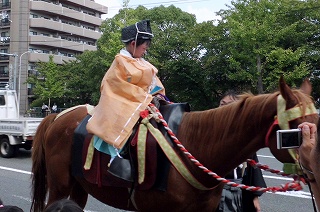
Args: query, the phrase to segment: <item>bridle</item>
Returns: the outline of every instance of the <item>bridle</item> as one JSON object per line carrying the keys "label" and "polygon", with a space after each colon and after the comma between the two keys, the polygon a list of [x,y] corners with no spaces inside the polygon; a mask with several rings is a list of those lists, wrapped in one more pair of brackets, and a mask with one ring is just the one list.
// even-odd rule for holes
{"label": "bridle", "polygon": [[[317,114],[317,111],[313,103],[311,102],[305,104],[305,108],[302,108],[302,103],[300,103],[289,109],[286,109],[286,100],[281,96],[283,95],[278,95],[277,98],[277,114],[274,121],[271,126],[270,126],[265,138],[265,146],[269,148],[269,138],[271,134],[276,126],[280,126],[278,127],[283,130],[290,129],[290,127],[289,122],[299,118],[311,115]],[[286,173],[297,173],[301,175],[303,174],[303,173],[300,167],[299,161],[298,161],[296,152],[292,149],[288,149],[288,151],[291,156],[295,162],[296,163],[284,163],[283,170],[286,170]]]}
{"label": "bridle", "polygon": [[[280,95],[278,95],[277,100],[277,115],[273,123],[270,127],[266,136],[265,140],[265,144],[268,148],[269,146],[269,138],[271,133],[276,126],[279,126],[280,129],[290,129],[290,127],[289,122],[294,120],[305,116],[317,114],[317,110],[312,102],[307,103],[304,112],[302,107],[302,103],[300,103],[291,108],[286,110],[286,102],[284,98]],[[294,164],[290,163],[284,163],[284,165],[283,169],[286,170],[290,170],[299,174],[300,175],[302,175],[307,179],[306,176],[302,170],[306,170],[312,173],[313,174],[312,172],[307,169],[303,168],[302,164],[300,164],[294,149],[288,149],[288,151],[291,156],[295,162]],[[315,212],[317,211],[313,194],[311,187],[309,182],[307,181],[307,184],[309,188],[312,198],[313,207]]]}
{"label": "bridle", "polygon": [[317,110],[312,102],[306,104],[305,110],[303,112],[302,103],[300,103],[289,109],[286,109],[286,100],[281,96],[283,95],[278,95],[277,98],[277,114],[274,121],[271,126],[270,126],[265,138],[265,146],[269,148],[269,138],[271,134],[276,126],[280,126],[278,127],[283,130],[287,129],[291,129],[290,128],[289,122],[299,118],[311,115],[317,114]]}

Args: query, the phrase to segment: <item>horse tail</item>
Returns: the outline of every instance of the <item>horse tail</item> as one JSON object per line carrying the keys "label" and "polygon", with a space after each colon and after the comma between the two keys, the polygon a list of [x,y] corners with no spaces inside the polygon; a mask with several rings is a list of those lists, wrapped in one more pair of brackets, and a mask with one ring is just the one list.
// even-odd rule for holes
{"label": "horse tail", "polygon": [[57,114],[50,114],[44,118],[38,127],[33,141],[32,156],[32,174],[33,172],[32,179],[32,203],[30,211],[36,211],[34,212],[40,211],[44,211],[47,190],[46,172],[45,155],[44,147],[45,135],[48,128],[53,122]]}

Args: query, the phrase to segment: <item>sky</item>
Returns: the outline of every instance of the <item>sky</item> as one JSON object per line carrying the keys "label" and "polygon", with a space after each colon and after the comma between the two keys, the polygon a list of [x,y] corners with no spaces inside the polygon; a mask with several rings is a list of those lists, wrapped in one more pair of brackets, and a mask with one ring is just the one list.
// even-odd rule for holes
{"label": "sky", "polygon": [[[231,6],[231,0],[174,0],[170,1],[166,0],[129,0],[128,7],[131,8],[135,8],[140,5],[142,5],[149,9],[155,7],[162,5],[167,6],[174,5],[184,11],[192,14],[196,15],[197,21],[199,23],[210,20],[215,20],[219,18],[214,14],[221,9],[227,9],[226,4]],[[94,0],[98,3],[108,7],[108,14],[102,17],[103,19],[112,17],[118,13],[119,9],[121,9],[123,4],[123,0]]]}

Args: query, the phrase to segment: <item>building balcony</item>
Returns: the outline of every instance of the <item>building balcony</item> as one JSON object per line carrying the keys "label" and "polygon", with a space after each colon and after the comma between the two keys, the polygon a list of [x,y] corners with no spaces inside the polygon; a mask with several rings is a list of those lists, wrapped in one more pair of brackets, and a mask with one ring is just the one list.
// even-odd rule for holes
{"label": "building balcony", "polygon": [[97,49],[96,46],[88,45],[89,44],[80,43],[72,41],[64,40],[65,39],[51,37],[38,35],[31,35],[33,36],[29,36],[29,44],[32,45],[49,46],[47,47],[61,48],[79,52],[82,52],[86,50],[94,51]]}
{"label": "building balcony", "polygon": [[63,16],[67,18],[68,19],[72,19],[77,20],[81,22],[85,22],[96,26],[100,26],[102,22],[101,18],[90,15],[77,11],[64,7],[61,5],[57,5],[55,4],[42,1],[31,1],[30,4],[30,10],[39,11],[45,11],[46,13],[50,13],[55,15],[56,16]]}
{"label": "building balcony", "polygon": [[53,55],[53,62],[57,64],[64,64],[64,61],[69,61],[74,60],[77,58],[53,54],[35,53],[29,53],[29,62],[33,62],[35,63],[40,61],[43,62],[49,62],[49,55]]}
{"label": "building balcony", "polygon": [[101,37],[101,33],[99,32],[83,28],[83,27],[74,26],[69,24],[65,24],[60,22],[41,18],[31,18],[30,21],[30,28],[40,28],[52,31],[58,31],[66,34],[67,33],[84,37],[92,39],[97,40]]}
{"label": "building balcony", "polygon": [[108,12],[108,7],[101,5],[93,1],[87,0],[60,0],[60,2],[64,2],[73,3],[73,4],[88,8],[89,9],[96,11],[103,14],[107,14]]}
{"label": "building balcony", "polygon": [[9,45],[10,43],[10,37],[0,37],[0,44],[4,45],[5,44]]}

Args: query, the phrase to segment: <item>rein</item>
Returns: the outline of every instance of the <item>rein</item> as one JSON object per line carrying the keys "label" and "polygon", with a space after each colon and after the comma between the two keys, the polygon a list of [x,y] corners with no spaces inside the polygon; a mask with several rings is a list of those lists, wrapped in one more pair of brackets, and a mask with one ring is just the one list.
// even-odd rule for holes
{"label": "rein", "polygon": [[[192,162],[199,168],[204,172],[211,176],[217,180],[226,184],[233,187],[238,187],[246,190],[253,191],[258,191],[265,192],[269,191],[274,192],[284,192],[290,190],[302,190],[301,180],[304,180],[298,175],[286,174],[280,171],[273,171],[273,173],[279,174],[283,176],[289,177],[289,176],[294,178],[294,181],[281,186],[275,187],[269,187],[265,188],[261,187],[247,186],[243,184],[238,184],[234,182],[228,180],[218,175],[212,171],[207,168],[202,164],[189,152],[187,150],[181,143],[177,138],[169,127],[167,123],[162,116],[159,110],[151,103],[150,103],[147,110],[152,114],[147,115],[146,112],[148,111],[143,111],[141,114],[143,118],[147,117],[156,119],[156,121],[161,122],[164,127],[167,131],[173,141],[188,158]],[[199,188],[199,184],[195,185],[193,182],[188,179],[190,176],[186,177],[182,175],[193,187]],[[201,184],[203,188],[202,190],[209,190],[214,188],[208,188]],[[173,166],[177,167],[174,163]]]}

